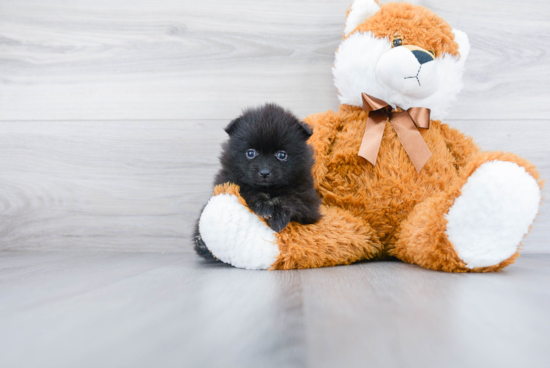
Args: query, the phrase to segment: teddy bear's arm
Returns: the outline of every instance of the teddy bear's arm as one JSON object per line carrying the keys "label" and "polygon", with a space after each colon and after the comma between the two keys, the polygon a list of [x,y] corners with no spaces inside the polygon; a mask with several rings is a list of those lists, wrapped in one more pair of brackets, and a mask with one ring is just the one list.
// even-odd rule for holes
{"label": "teddy bear's arm", "polygon": [[440,128],[446,144],[453,157],[453,165],[458,170],[470,162],[473,157],[479,153],[479,148],[472,138],[464,134],[458,130],[450,127],[446,124],[441,124]]}
{"label": "teddy bear's arm", "polygon": [[312,136],[308,140],[309,145],[313,148],[315,161],[312,171],[314,182],[317,188],[326,176],[328,170],[326,164],[325,158],[330,154],[331,148],[340,123],[336,114],[332,110],[326,111],[328,112],[310,115],[304,119],[305,123],[312,128],[313,132]]}

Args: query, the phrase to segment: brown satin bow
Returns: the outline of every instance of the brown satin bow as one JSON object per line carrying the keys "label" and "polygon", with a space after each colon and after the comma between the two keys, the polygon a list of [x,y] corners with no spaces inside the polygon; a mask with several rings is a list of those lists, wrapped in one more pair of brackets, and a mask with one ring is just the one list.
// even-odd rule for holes
{"label": "brown satin bow", "polygon": [[384,101],[362,93],[363,103],[363,110],[369,112],[366,128],[358,155],[369,161],[372,165],[376,165],[377,158],[385,127],[388,119],[393,126],[402,145],[416,168],[419,173],[432,155],[432,154],[422,137],[418,129],[421,128],[429,129],[430,119],[430,109],[424,108],[412,107],[405,111],[396,112],[392,112],[392,107]]}

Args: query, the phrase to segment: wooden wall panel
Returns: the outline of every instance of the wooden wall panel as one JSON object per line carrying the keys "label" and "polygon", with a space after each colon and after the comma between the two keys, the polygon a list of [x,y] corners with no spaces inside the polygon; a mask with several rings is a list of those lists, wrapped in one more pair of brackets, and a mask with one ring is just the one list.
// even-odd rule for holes
{"label": "wooden wall panel", "polygon": [[[269,0],[207,1],[170,1],[88,0],[74,1],[2,0],[0,6],[0,120],[224,119],[233,116],[244,106],[269,101],[279,102],[304,115],[338,106],[330,70],[343,27],[345,12],[352,0],[322,1]],[[454,119],[537,119],[550,115],[550,82],[548,45],[550,3],[544,0],[515,1],[427,0],[418,2],[435,10],[454,26],[468,33],[472,44],[465,80],[465,89],[450,114]]]}
{"label": "wooden wall panel", "polygon": [[224,139],[223,122],[114,122],[0,122],[0,166],[2,173],[0,184],[0,249],[102,249],[128,251],[180,251],[189,248],[187,236],[200,208],[207,200],[211,191],[212,178],[217,169],[218,143]]}
{"label": "wooden wall panel", "polygon": [[[52,250],[97,249],[127,251],[187,251],[192,222],[209,195],[211,179],[216,171],[219,144],[224,138],[222,127],[245,107],[273,100],[294,110],[300,117],[339,106],[331,73],[334,52],[341,38],[345,12],[352,0],[239,0],[233,1],[63,0],[0,0],[0,249]],[[453,26],[469,33],[472,46],[465,76],[465,88],[449,115],[451,123],[476,137],[484,148],[514,151],[536,162],[545,178],[550,177],[549,158],[550,75],[549,66],[550,3],[544,0],[515,1],[425,0],[415,1],[436,11]],[[526,243],[526,250],[549,251],[550,217],[543,206],[541,215]]]}
{"label": "wooden wall panel", "polygon": [[[192,225],[200,209],[210,196],[213,177],[219,167],[217,159],[221,142],[227,138],[223,129],[228,121],[217,120],[213,121],[134,121],[58,122],[0,122],[0,166],[2,174],[0,182],[0,249],[41,250],[79,250],[84,249],[126,251],[190,251]],[[539,165],[543,177],[550,177],[550,122],[528,122],[522,126],[515,122],[477,121],[450,121],[452,125],[475,137],[484,149],[511,150]],[[547,241],[550,237],[550,213],[544,205],[540,216],[525,244],[527,252],[550,252]]]}

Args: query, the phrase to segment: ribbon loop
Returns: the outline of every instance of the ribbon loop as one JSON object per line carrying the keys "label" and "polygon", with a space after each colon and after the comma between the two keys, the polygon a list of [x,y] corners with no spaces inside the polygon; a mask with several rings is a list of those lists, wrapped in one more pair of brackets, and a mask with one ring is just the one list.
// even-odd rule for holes
{"label": "ribbon loop", "polygon": [[392,107],[389,104],[382,100],[376,98],[365,93],[362,93],[363,105],[363,110],[367,111],[368,112],[380,110],[385,108],[389,106]]}
{"label": "ribbon loop", "polygon": [[396,112],[392,112],[392,107],[384,101],[362,93],[363,105],[363,109],[369,113],[366,127],[361,146],[358,155],[364,158],[375,167],[386,123],[388,121],[392,124],[400,141],[415,167],[418,173],[422,169],[432,155],[432,154],[422,137],[418,129],[421,128],[429,129],[430,119],[430,110],[426,108],[413,107],[405,111]]}
{"label": "ribbon loop", "polygon": [[412,107],[407,110],[407,111],[409,115],[415,124],[418,128],[422,128],[429,129],[430,121],[430,109],[424,108]]}

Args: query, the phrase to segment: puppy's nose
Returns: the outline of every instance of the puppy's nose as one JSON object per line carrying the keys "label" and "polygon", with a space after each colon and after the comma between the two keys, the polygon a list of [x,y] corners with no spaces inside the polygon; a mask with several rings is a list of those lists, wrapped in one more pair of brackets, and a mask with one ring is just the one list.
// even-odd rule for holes
{"label": "puppy's nose", "polygon": [[270,175],[270,171],[267,169],[261,169],[259,173],[261,176],[265,178],[269,176]]}

